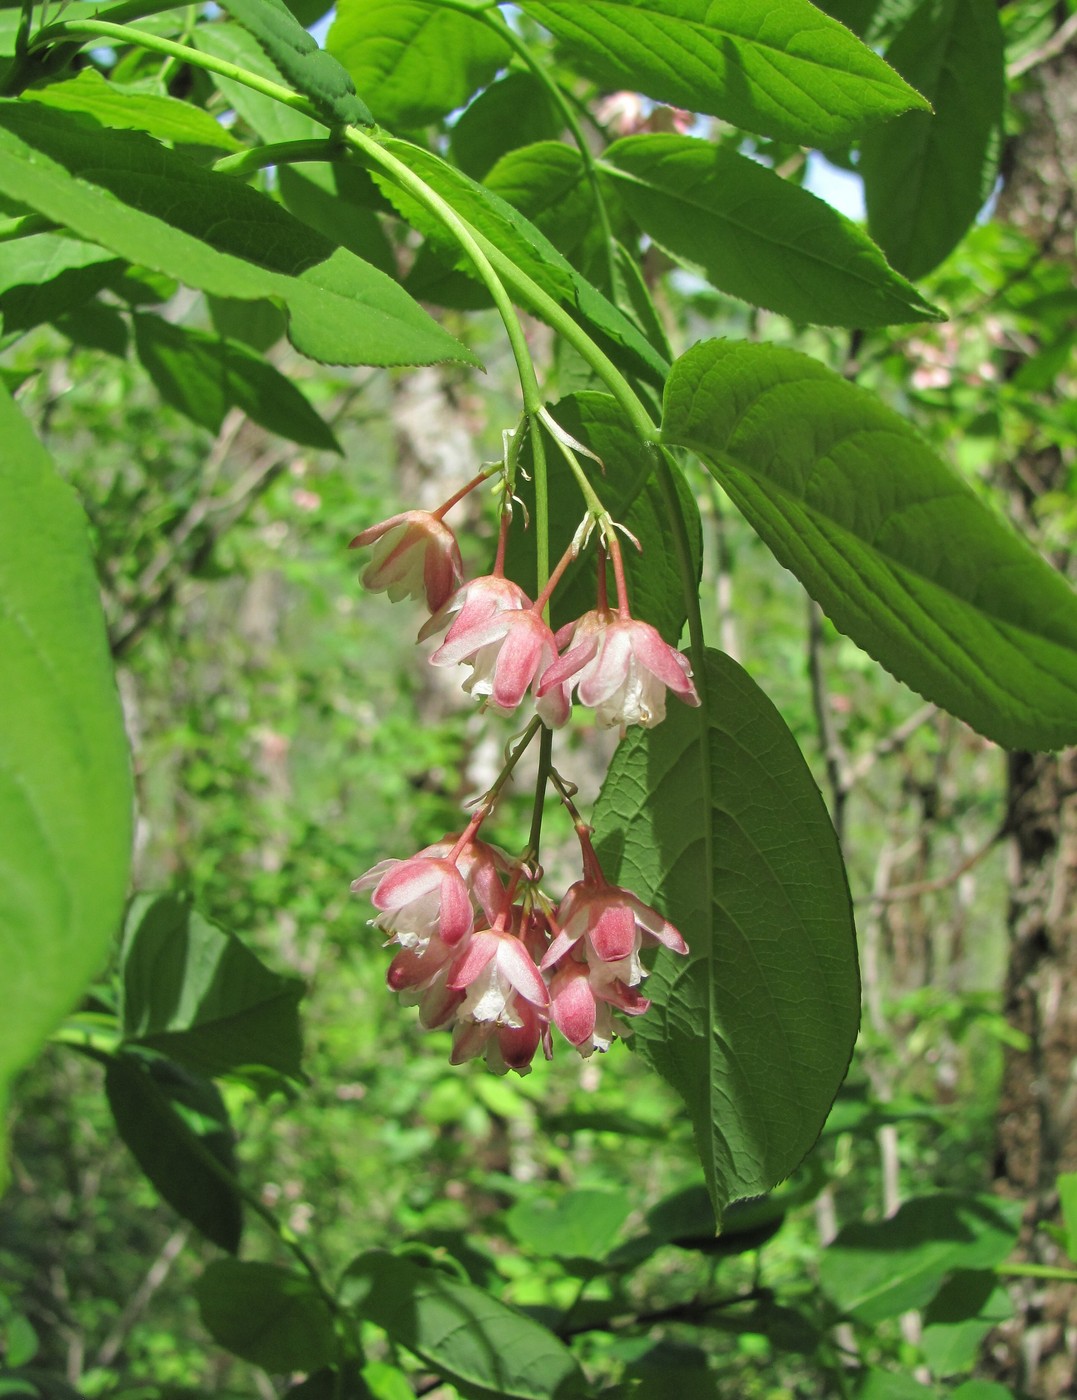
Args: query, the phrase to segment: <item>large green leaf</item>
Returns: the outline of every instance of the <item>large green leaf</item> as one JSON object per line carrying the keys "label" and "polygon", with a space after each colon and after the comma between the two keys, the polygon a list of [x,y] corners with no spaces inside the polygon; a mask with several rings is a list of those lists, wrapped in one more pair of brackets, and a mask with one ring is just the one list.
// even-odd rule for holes
{"label": "large green leaf", "polygon": [[108,127],[144,131],[159,139],[181,144],[192,144],[229,151],[239,151],[242,145],[220,123],[198,106],[169,96],[125,90],[105,80],[95,69],[85,68],[71,79],[28,90],[24,99],[67,111],[84,112]]}
{"label": "large green leaf", "polygon": [[859,170],[863,177],[869,229],[894,266],[911,277],[920,278],[941,262],[971,225],[990,192],[996,171],[1005,87],[1005,60],[997,0],[923,0],[888,49],[888,60],[933,103],[934,114],[910,112],[869,135],[863,142]]}
{"label": "large green leaf", "polygon": [[337,1348],[332,1317],[327,1302],[309,1277],[268,1263],[218,1259],[207,1268],[194,1287],[204,1324],[217,1342],[239,1356],[271,1372],[315,1371],[336,1359]]}
{"label": "large green leaf", "polygon": [[266,429],[300,444],[324,450],[341,452],[335,436],[300,391],[265,359],[237,341],[171,323],[158,316],[140,314],[133,317],[137,353],[163,399],[212,432],[217,432],[229,408],[236,406]]}
{"label": "large green leaf", "polygon": [[655,1004],[634,1023],[634,1043],[685,1100],[717,1218],[731,1200],[766,1192],[791,1172],[814,1143],[845,1073],[859,1021],[859,985],[851,906],[840,850],[824,804],[796,742],[776,710],[736,662],[712,651],[696,680],[703,705],[697,710],[672,703],[664,723],[650,731],[634,730],[618,747],[593,817],[607,876],[657,908],[679,928],[691,949],[687,958],[661,951],[646,991]]}
{"label": "large green leaf", "polygon": [[18,408],[0,386],[0,489],[0,649],[5,677],[0,692],[0,951],[4,970],[5,1008],[0,1023],[0,1101],[13,1074],[29,1061],[102,964],[121,919],[130,861],[132,784],[122,716],[111,665],[85,518],[69,487],[60,478]]}
{"label": "large green leaf", "polygon": [[23,203],[132,262],[174,276],[209,293],[241,299],[272,298],[287,307],[291,342],[311,358],[332,363],[391,365],[430,363],[444,358],[476,362],[473,354],[439,327],[395,282],[362,260],[324,240],[274,202],[231,177],[210,172],[139,133],[103,129],[83,115],[43,109],[39,104],[4,102],[0,104],[0,193]]}
{"label": "large green leaf", "polygon": [[[165,1059],[124,1053],[107,1059],[105,1083],[106,1093],[119,1134],[161,1196],[214,1244],[233,1253],[238,1249],[242,1227],[242,1206],[237,1190],[228,1178],[235,1174],[234,1139],[225,1105],[214,1084]],[[224,1172],[213,1170],[214,1160]]]}
{"label": "large green leaf", "polygon": [[349,1266],[338,1292],[342,1302],[362,1319],[386,1330],[392,1343],[415,1353],[440,1375],[470,1396],[501,1400],[571,1400],[586,1393],[583,1375],[568,1348],[544,1327],[503,1304],[480,1289],[405,1258],[378,1250],[361,1255]]}
{"label": "large green leaf", "polygon": [[176,897],[142,896],[133,903],[127,920],[122,951],[122,1024],[125,1041],[154,1048],[207,1075],[263,1068],[294,1078],[300,1077],[301,1035],[297,1007],[305,989],[301,980],[272,972],[237,938],[218,928]]}
{"label": "large green leaf", "polygon": [[696,139],[674,135],[654,134],[627,138],[608,148],[604,168],[619,179],[619,190],[628,209],[643,231],[675,258],[699,270],[720,290],[802,322],[863,327],[940,317],[905,278],[894,272],[864,232],[815,196],[736,152]]}
{"label": "large green leaf", "polygon": [[220,0],[221,7],[252,33],[281,72],[288,84],[310,99],[318,110],[335,125],[351,124],[372,125],[374,120],[368,107],[357,95],[350,75],[333,55],[319,48],[315,41],[282,0]]}
{"label": "large green leaf", "polygon": [[607,87],[626,88],[691,110],[709,113],[752,131],[806,145],[838,144],[873,124],[911,108],[927,108],[928,104],[874,53],[840,25],[805,0],[676,0],[591,0],[586,5],[569,0],[522,0],[522,9],[549,29],[564,45],[578,68]]}
{"label": "large green leaf", "polygon": [[663,436],[698,453],[783,565],[792,570],[838,626],[895,675],[1005,747],[1049,748],[1077,741],[1077,598],[1070,586],[948,469],[905,421],[870,395],[804,355],[771,346],[707,341],[686,353],[674,367],[667,386]]}
{"label": "large green leaf", "polygon": [[339,0],[326,45],[350,73],[381,124],[409,129],[427,124],[464,105],[476,90],[488,83],[511,56],[511,49],[501,37],[475,17],[422,0]]}
{"label": "large green leaf", "polygon": [[[655,475],[655,451],[641,442],[610,395],[587,391],[564,398],[550,409],[557,424],[601,458],[606,473],[596,485],[613,518],[628,529],[640,543],[641,551],[626,543],[624,557],[633,613],[656,627],[671,644],[678,643],[687,613],[683,585],[670,541],[666,504]],[[550,563],[553,567],[570,545],[586,511],[580,490],[562,454],[547,435],[545,439],[550,507]],[[551,620],[557,629],[595,607],[597,581],[594,547],[586,549],[566,570],[551,600]],[[514,530],[508,549],[507,573],[533,597],[536,590],[536,529]],[[697,580],[702,559],[702,530],[696,498],[677,468],[673,468],[678,498],[687,531]],[[534,519],[534,480],[518,482],[517,490]],[[520,459],[524,471],[533,478],[533,455],[528,441]]]}
{"label": "large green leaf", "polygon": [[827,1296],[845,1313],[869,1324],[924,1306],[934,1298],[945,1278],[958,1269],[980,1270],[993,1268],[1007,1256],[1016,1241],[1022,1210],[1021,1203],[990,1197],[966,1197],[946,1192],[907,1201],[895,1215],[881,1222],[847,1225],[824,1252],[819,1263],[820,1283]]}

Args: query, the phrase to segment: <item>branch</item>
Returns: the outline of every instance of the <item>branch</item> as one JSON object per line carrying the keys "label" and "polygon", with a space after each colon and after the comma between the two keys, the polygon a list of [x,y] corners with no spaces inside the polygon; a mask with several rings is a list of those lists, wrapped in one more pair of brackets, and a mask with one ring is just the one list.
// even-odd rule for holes
{"label": "branch", "polygon": [[935,879],[922,881],[883,891],[873,891],[871,895],[859,898],[855,903],[877,905],[912,899],[931,893],[938,892],[951,886],[985,857],[1008,833],[1008,824],[1004,823],[990,836],[986,842],[945,875]]}
{"label": "branch", "polygon": [[867,775],[877,762],[890,756],[905,746],[918,730],[936,715],[938,707],[928,702],[888,734],[882,738],[866,753],[862,755],[851,764],[848,775],[850,784],[854,784]]}
{"label": "branch", "polygon": [[115,1325],[98,1352],[95,1368],[107,1368],[115,1360],[128,1336],[156,1292],[164,1283],[175,1261],[184,1248],[190,1236],[190,1227],[184,1224],[174,1231],[168,1238],[140,1284],[121,1313]]}
{"label": "branch", "polygon": [[843,836],[845,806],[852,784],[846,751],[835,724],[822,664],[822,610],[816,602],[808,598],[808,657],[812,702],[832,797],[833,821],[840,842]]}
{"label": "branch", "polygon": [[1058,56],[1077,35],[1077,13],[1073,13],[1043,45],[1008,65],[1006,72],[1008,79],[1012,80]]}

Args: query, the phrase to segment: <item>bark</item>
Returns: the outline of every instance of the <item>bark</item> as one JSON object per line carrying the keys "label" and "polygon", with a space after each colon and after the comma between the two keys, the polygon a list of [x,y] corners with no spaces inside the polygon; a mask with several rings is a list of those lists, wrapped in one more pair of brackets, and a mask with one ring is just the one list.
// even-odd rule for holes
{"label": "bark", "polygon": [[[1057,1218],[1056,1176],[1077,1169],[1077,749],[1056,754],[1012,753],[1008,760],[1008,827],[1012,841],[1009,917],[1010,950],[1005,988],[1005,1009],[1011,1024],[1027,1038],[1027,1048],[1007,1054],[997,1126],[996,1172],[999,1188],[1029,1202],[1019,1256],[1034,1263],[1064,1265],[1067,1261],[1036,1223]],[[1034,71],[1020,102],[1026,127],[1009,149],[998,215],[1037,243],[1041,258],[1075,266],[1074,235],[1077,225],[1077,47],[1072,39],[1064,51]],[[1017,1317],[994,1336],[991,1352],[992,1371],[1019,1393],[1048,1400],[1077,1393],[1077,1287],[1024,1279],[1013,1288]],[[1055,445],[1041,442],[1007,465],[1004,480],[1018,513],[1034,528],[1033,507],[1043,493],[1066,488],[1069,465]],[[1066,570],[1072,560],[1059,556],[1053,562]]]}

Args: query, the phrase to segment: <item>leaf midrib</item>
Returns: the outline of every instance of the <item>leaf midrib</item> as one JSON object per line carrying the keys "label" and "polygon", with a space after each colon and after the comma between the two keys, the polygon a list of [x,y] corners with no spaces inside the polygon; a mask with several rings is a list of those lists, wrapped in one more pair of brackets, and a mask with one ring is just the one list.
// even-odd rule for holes
{"label": "leaf midrib", "polygon": [[[598,165],[601,170],[615,177],[636,185],[674,203],[680,202],[708,217],[724,223],[741,233],[762,241],[777,249],[788,251],[800,258],[818,263],[822,268],[849,276],[862,283],[865,288],[874,293],[882,292],[888,297],[895,295],[892,287],[879,284],[860,272],[856,264],[851,268],[848,264],[828,261],[825,257],[794,242],[770,235],[760,235],[758,230],[735,218],[732,214],[700,204],[693,197],[694,187],[686,193],[676,193],[602,160]],[[826,202],[819,200],[820,207],[827,209]],[[869,247],[857,251],[871,252]],[[913,309],[913,303],[906,303]]]}
{"label": "leaf midrib", "polygon": [[[797,64],[809,65],[858,84],[867,83],[883,93],[901,92],[897,84],[839,67],[813,56],[790,53],[787,48],[711,24],[706,24],[679,16],[661,14],[661,22],[653,23],[663,38],[673,39],[663,24],[682,27],[691,34],[705,40],[713,36],[726,39],[735,45],[756,50],[764,57],[776,55],[786,58]],[[610,11],[604,18],[616,26],[627,7],[646,22],[650,19],[646,12],[619,4],[614,0],[591,0],[590,9],[594,11]],[[570,8],[564,0],[540,0],[536,8],[543,6],[557,13],[565,21],[572,23],[572,15],[564,12]],[[782,77],[822,110],[828,110],[806,88],[802,88],[783,72]],[[685,42],[680,45],[693,59],[698,56]],[[608,50],[617,66],[623,66],[615,51]],[[592,31],[586,31],[590,37],[597,38]],[[812,32],[800,29],[797,33]],[[710,47],[719,47],[715,41]],[[773,94],[766,94],[774,101]]]}
{"label": "leaf midrib", "polygon": [[[963,606],[973,609],[999,628],[1009,628],[1023,636],[1065,650],[1065,644],[1039,633],[1031,632],[1023,625],[1006,618],[980,604],[971,602],[944,583],[907,564],[882,547],[863,539],[841,521],[812,505],[773,477],[764,477],[754,468],[724,452],[716,451],[713,446],[687,436],[678,437],[676,441],[668,440],[672,445],[685,447],[705,460],[718,460],[729,470],[745,474],[756,486],[764,483],[767,490],[804,511],[820,529],[819,521],[825,522],[879,557],[894,572],[900,571],[936,589]],[[853,433],[840,440],[843,445],[858,434]],[[828,458],[816,458],[813,466]]]}

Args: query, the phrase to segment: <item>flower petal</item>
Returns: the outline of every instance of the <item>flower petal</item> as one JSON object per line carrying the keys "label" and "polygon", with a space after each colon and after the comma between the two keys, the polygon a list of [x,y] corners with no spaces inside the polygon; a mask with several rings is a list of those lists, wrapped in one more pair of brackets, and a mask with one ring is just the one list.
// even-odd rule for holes
{"label": "flower petal", "polygon": [[474,934],[463,953],[451,968],[448,985],[455,990],[462,990],[467,988],[479,977],[498,951],[498,936],[488,930],[480,930]]}
{"label": "flower petal", "polygon": [[[623,903],[605,902],[609,896],[604,896],[598,917],[593,919],[589,929],[591,943],[597,956],[604,962],[614,962],[629,958],[638,946],[635,915],[632,910]],[[614,896],[620,892],[613,891]]]}
{"label": "flower petal", "polygon": [[499,966],[515,990],[535,1006],[546,1007],[549,999],[547,988],[533,960],[520,940],[510,934],[499,937],[497,953]]}
{"label": "flower petal", "polygon": [[571,1044],[577,1047],[593,1038],[596,1020],[596,999],[588,978],[586,967],[582,964],[570,964],[554,975],[550,990],[550,1016],[556,1026]]}

